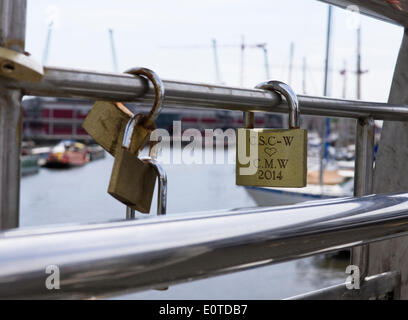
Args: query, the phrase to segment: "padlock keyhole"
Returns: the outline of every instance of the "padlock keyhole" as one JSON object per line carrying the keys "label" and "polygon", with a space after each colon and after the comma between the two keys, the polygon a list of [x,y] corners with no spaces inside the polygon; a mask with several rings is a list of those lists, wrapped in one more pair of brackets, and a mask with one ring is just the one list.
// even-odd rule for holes
{"label": "padlock keyhole", "polygon": [[10,61],[5,61],[1,66],[1,70],[5,73],[12,73],[15,69],[15,68],[14,64]]}

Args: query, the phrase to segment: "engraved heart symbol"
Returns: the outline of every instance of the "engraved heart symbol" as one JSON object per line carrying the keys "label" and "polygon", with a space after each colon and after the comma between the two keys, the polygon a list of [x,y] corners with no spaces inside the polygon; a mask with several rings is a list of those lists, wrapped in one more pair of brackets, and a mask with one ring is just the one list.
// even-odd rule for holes
{"label": "engraved heart symbol", "polygon": [[266,154],[270,157],[274,155],[277,151],[277,149],[273,147],[266,147],[264,150]]}

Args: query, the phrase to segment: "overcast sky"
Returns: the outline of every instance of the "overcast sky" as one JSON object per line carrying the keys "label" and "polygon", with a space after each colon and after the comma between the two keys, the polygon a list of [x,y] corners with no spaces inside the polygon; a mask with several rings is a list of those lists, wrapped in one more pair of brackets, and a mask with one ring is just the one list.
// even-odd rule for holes
{"label": "overcast sky", "polygon": [[[240,44],[242,34],[248,44],[267,42],[271,78],[288,82],[289,48],[292,41],[295,45],[293,74],[291,84],[298,93],[302,93],[302,59],[307,58],[306,86],[307,94],[321,96],[323,89],[323,73],[327,15],[327,4],[314,0],[163,0],[149,1],[121,0],[117,1],[99,0],[66,1],[56,0],[28,0],[27,42],[26,48],[36,60],[41,61],[46,41],[47,27],[51,16],[56,22],[50,42],[48,65],[91,69],[112,72],[113,68],[108,31],[109,27],[114,30],[116,49],[120,72],[135,66],[144,66],[154,69],[163,79],[171,79],[215,83],[216,79],[211,39],[215,37],[219,45],[218,52],[222,80],[228,85],[239,86]],[[366,17],[361,17],[363,68],[370,71],[362,77],[362,99],[375,101],[386,101],[399,46],[402,36],[403,28]],[[356,35],[354,19],[347,11],[335,7],[334,11],[332,52],[331,97],[342,97],[343,80],[339,73],[345,59],[348,67],[347,98],[355,99],[355,69]],[[248,48],[245,57],[244,87],[254,87],[258,82],[266,80],[262,51],[258,49]],[[221,47],[224,45],[238,45],[235,47]],[[188,46],[200,46],[195,49]]]}

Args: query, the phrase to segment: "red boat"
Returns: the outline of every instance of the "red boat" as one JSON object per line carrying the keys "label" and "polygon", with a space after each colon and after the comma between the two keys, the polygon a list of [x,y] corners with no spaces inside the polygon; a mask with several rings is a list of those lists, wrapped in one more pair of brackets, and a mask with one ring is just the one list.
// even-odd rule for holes
{"label": "red boat", "polygon": [[46,163],[46,167],[59,167],[80,166],[88,163],[90,158],[88,150],[84,144],[71,140],[63,140],[54,147],[49,154]]}

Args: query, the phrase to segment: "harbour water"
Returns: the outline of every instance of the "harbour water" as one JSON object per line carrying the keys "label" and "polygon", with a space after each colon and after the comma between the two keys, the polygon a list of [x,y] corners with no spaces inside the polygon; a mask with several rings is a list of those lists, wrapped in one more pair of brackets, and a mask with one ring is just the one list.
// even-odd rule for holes
{"label": "harbour water", "polygon": [[[22,178],[21,187],[21,226],[25,227],[42,225],[98,222],[125,218],[125,207],[106,192],[114,159],[109,155],[104,159],[92,162],[82,167],[61,170],[53,169],[41,169],[39,174]],[[330,258],[326,256],[315,256],[303,259],[204,280],[174,286],[166,291],[149,291],[123,296],[121,298],[138,299],[280,299],[335,284],[344,282],[346,278],[345,270],[348,260],[339,258]],[[231,164],[196,165],[164,165],[168,176],[168,214],[248,207],[256,205],[247,194],[244,188],[235,185],[235,166]]]}

